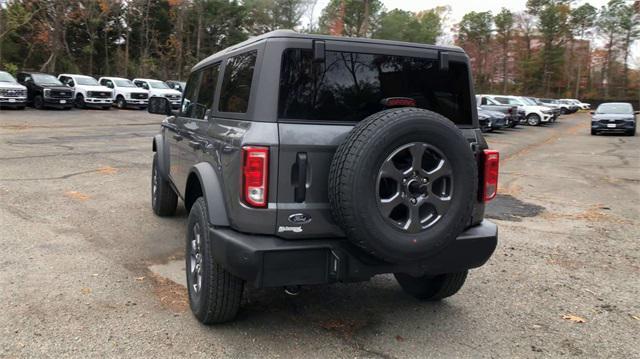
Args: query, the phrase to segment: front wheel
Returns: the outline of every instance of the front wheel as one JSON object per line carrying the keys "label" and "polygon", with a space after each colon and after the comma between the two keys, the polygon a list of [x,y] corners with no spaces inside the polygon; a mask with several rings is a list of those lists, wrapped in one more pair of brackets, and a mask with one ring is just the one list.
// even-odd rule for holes
{"label": "front wheel", "polygon": [[82,94],[78,94],[75,101],[75,106],[81,109],[86,107],[84,97]]}
{"label": "front wheel", "polygon": [[196,200],[189,213],[186,243],[185,264],[190,307],[196,318],[203,324],[212,324],[228,322],[234,319],[239,311],[244,285],[244,281],[228,272],[219,264],[215,262],[209,236],[208,214],[204,198],[200,197]]}
{"label": "front wheel", "polygon": [[158,155],[156,152],[154,155],[152,167],[152,181],[151,185],[152,207],[155,214],[159,216],[171,216],[175,214],[177,205],[177,196],[167,180],[162,177],[157,168],[158,159]]}
{"label": "front wheel", "polygon": [[628,131],[627,134],[629,136],[635,136],[636,132],[636,128],[634,127],[633,129]]}
{"label": "front wheel", "polygon": [[437,301],[451,296],[457,293],[465,283],[468,271],[463,272],[443,274],[435,276],[428,276],[414,277],[408,274],[400,273],[394,274],[396,279],[404,291],[409,294],[420,300]]}
{"label": "front wheel", "polygon": [[591,135],[597,135],[597,131],[596,131],[592,129],[591,131]]}
{"label": "front wheel", "polygon": [[537,126],[540,124],[541,120],[540,116],[536,114],[531,114],[527,116],[527,124],[531,126]]}
{"label": "front wheel", "polygon": [[36,97],[35,95],[33,102],[34,108],[39,109],[43,109],[44,107],[44,101],[42,97],[43,96],[38,95]]}
{"label": "front wheel", "polygon": [[123,96],[118,96],[116,100],[116,107],[119,109],[124,109],[126,106],[126,101]]}

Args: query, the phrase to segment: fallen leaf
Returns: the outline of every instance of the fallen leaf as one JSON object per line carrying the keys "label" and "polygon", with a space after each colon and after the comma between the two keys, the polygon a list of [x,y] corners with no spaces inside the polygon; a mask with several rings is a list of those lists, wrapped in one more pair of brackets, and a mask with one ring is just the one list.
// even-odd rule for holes
{"label": "fallen leaf", "polygon": [[139,277],[136,277],[135,280],[138,281],[142,281],[146,278],[143,276]]}
{"label": "fallen leaf", "polygon": [[584,323],[587,321],[583,318],[575,315],[569,314],[567,314],[562,316],[563,319],[571,321],[577,323]]}
{"label": "fallen leaf", "polygon": [[82,294],[88,295],[89,294],[92,292],[91,288],[86,287],[81,289]]}
{"label": "fallen leaf", "polygon": [[110,166],[104,166],[99,168],[95,171],[98,173],[108,175],[115,174],[119,171],[117,169]]}
{"label": "fallen leaf", "polygon": [[400,342],[406,341],[405,340],[405,338],[401,337],[403,336],[397,335],[396,335],[395,339]]}
{"label": "fallen leaf", "polygon": [[86,194],[81,193],[76,191],[68,191],[64,194],[68,197],[79,200],[84,201],[90,198],[90,196]]}

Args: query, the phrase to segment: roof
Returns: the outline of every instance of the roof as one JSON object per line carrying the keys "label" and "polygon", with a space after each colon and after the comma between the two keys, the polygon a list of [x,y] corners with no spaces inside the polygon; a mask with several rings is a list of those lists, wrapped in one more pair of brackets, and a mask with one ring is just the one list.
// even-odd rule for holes
{"label": "roof", "polygon": [[104,77],[100,77],[100,79],[104,79],[121,80],[130,80],[125,78],[119,77],[103,76]]}
{"label": "roof", "polygon": [[69,76],[78,77],[89,78],[93,78],[93,77],[88,75],[74,74],[63,73],[58,75],[59,76]]}
{"label": "roof", "polygon": [[143,81],[158,82],[163,82],[163,81],[155,79],[141,78],[134,78],[133,80]]}
{"label": "roof", "polygon": [[442,46],[427,44],[375,39],[351,37],[347,37],[300,33],[292,30],[276,30],[258,36],[252,37],[245,41],[232,46],[218,52],[204,59],[194,66],[193,69],[200,67],[230,52],[264,40],[275,38],[309,39],[316,40],[336,41],[356,43],[389,45],[438,50],[442,50],[456,52],[465,52],[460,47],[452,46]]}

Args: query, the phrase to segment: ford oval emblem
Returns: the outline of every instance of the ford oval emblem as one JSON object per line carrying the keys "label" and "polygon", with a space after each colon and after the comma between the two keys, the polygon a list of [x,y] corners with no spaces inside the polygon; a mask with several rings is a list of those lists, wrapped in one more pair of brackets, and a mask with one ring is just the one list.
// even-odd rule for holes
{"label": "ford oval emblem", "polygon": [[294,224],[306,224],[311,222],[311,217],[303,213],[297,213],[290,215],[288,218],[289,222],[293,223]]}

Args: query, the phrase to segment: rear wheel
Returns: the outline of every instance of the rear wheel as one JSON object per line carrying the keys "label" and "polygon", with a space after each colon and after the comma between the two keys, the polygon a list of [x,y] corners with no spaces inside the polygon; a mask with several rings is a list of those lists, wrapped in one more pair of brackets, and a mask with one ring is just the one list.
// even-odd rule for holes
{"label": "rear wheel", "polygon": [[151,185],[152,207],[155,214],[159,216],[171,216],[175,214],[177,205],[177,196],[167,180],[162,177],[158,170],[157,164],[158,160],[158,155],[156,152],[154,155],[152,167],[152,181]]}
{"label": "rear wheel", "polygon": [[215,262],[208,229],[208,214],[204,197],[199,197],[192,207],[189,215],[185,258],[188,293],[191,310],[197,319],[204,324],[224,323],[233,320],[236,316],[240,307],[244,285],[244,281],[228,272],[219,264]]}
{"label": "rear wheel", "polygon": [[395,274],[396,279],[404,291],[418,299],[433,301],[440,300],[453,295],[457,293],[465,283],[468,271],[445,274],[434,276],[428,276],[414,277],[410,275],[402,273]]}
{"label": "rear wheel", "polygon": [[531,126],[537,126],[541,123],[541,119],[539,115],[535,114],[529,114],[527,117],[527,124]]}

